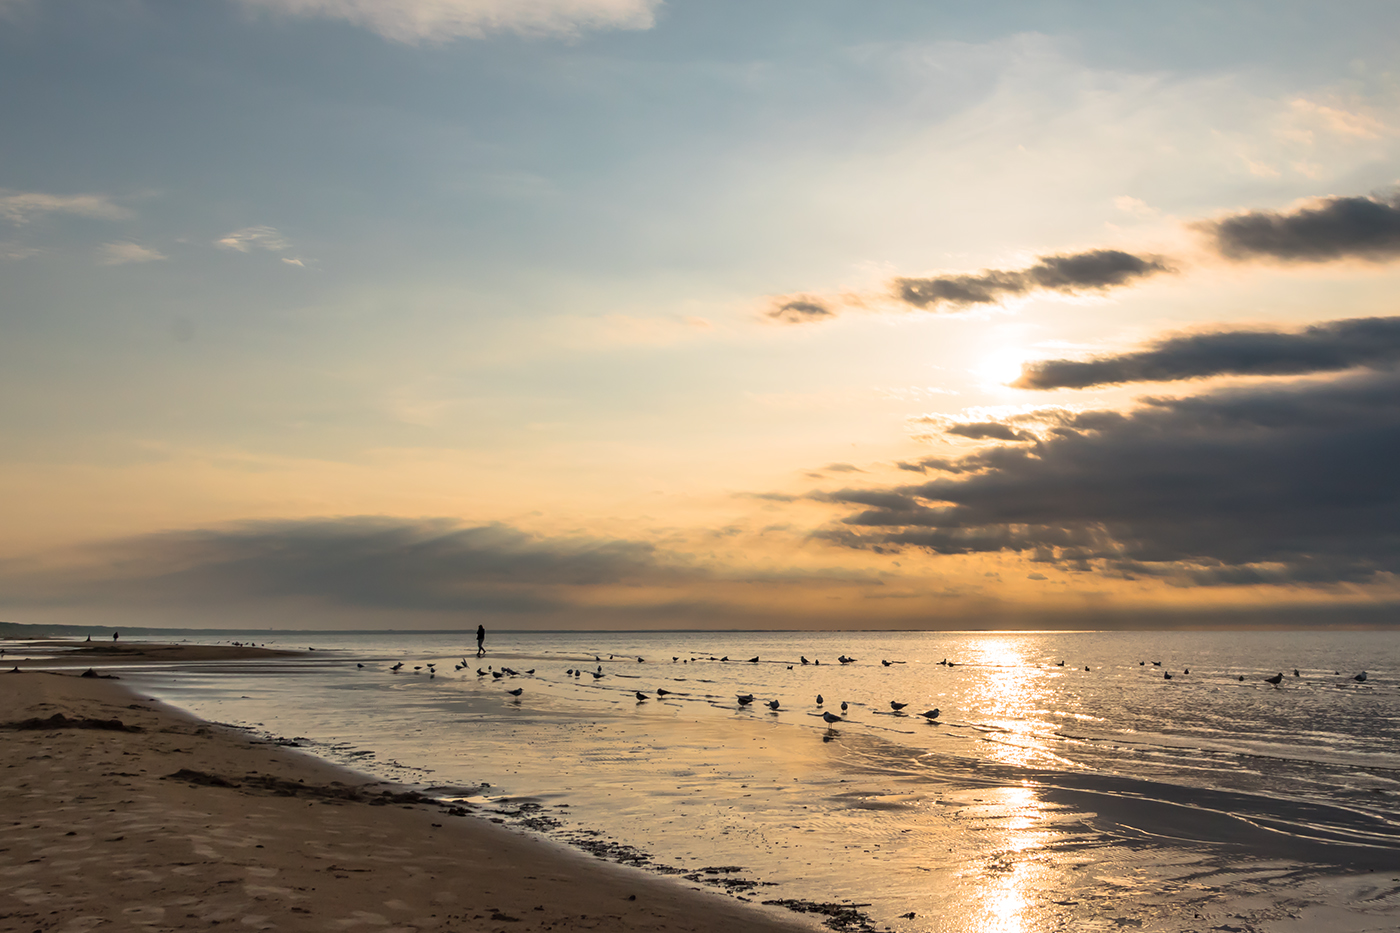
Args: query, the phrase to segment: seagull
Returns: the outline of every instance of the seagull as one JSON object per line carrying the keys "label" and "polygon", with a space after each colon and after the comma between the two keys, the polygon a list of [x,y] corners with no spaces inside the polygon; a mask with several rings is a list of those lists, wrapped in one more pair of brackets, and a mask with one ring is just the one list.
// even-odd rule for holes
{"label": "seagull", "polygon": [[808,659],[804,656],[801,656],[801,663],[802,665],[806,665],[810,663]]}
{"label": "seagull", "polygon": [[842,721],[841,717],[828,711],[829,712],[823,712],[822,718],[829,726]]}
{"label": "seagull", "polygon": [[748,660],[749,663],[757,663],[759,660],[759,656],[756,656],[749,659]]}
{"label": "seagull", "polygon": [[1172,676],[1170,672],[1164,672],[1163,677],[1167,680],[1171,680]]}
{"label": "seagull", "polygon": [[499,680],[504,676],[504,672],[491,671],[491,676],[495,679]]}
{"label": "seagull", "polygon": [[1242,675],[1238,675],[1238,680],[1239,682],[1243,682],[1246,678]]}
{"label": "seagull", "polygon": [[937,720],[940,713],[938,707],[924,712],[925,713],[919,714],[931,722]]}
{"label": "seagull", "polygon": [[643,658],[639,656],[637,658],[637,662],[640,663],[645,663]]}
{"label": "seagull", "polygon": [[887,660],[883,659],[881,661],[882,666],[887,667],[891,666],[891,662]]}
{"label": "seagull", "polygon": [[638,701],[645,701],[649,699],[647,695],[639,691],[636,691],[635,695]]}
{"label": "seagull", "polygon": [[1355,682],[1360,683],[1365,683],[1368,677],[1367,672],[1363,671],[1352,678]]}
{"label": "seagull", "polygon": [[845,664],[854,662],[856,659],[852,657],[847,657],[844,654],[838,657],[838,663]]}
{"label": "seagull", "polygon": [[516,688],[507,692],[511,695],[517,697],[521,696],[523,693],[523,688]]}
{"label": "seagull", "polygon": [[362,668],[364,667],[363,663],[357,663],[357,668]]}
{"label": "seagull", "polygon": [[1265,678],[1265,682],[1269,683],[1276,686],[1281,683],[1283,677],[1282,673],[1277,673],[1276,675]]}
{"label": "seagull", "polygon": [[848,705],[846,701],[843,701],[841,704],[842,715],[846,713],[848,709]]}
{"label": "seagull", "polygon": [[903,703],[891,700],[890,703],[890,707],[896,712],[898,712],[908,705],[907,703]]}
{"label": "seagull", "polygon": [[779,701],[775,699],[766,703],[770,710],[777,711],[780,705]]}
{"label": "seagull", "polygon": [[753,701],[754,697],[752,694],[747,694],[743,695],[738,695],[737,699],[740,705],[748,705]]}
{"label": "seagull", "polygon": [[670,695],[671,691],[669,691],[663,688],[657,688],[656,692],[658,696],[663,696]]}
{"label": "seagull", "polygon": [[822,706],[824,702],[824,698],[820,693],[816,697],[816,706]]}
{"label": "seagull", "polygon": [[1299,678],[1300,674],[1299,670],[1295,668],[1293,671],[1293,676]]}
{"label": "seagull", "polygon": [[1189,668],[1183,670],[1183,674],[1189,675],[1191,673],[1190,672]]}
{"label": "seagull", "polygon": [[403,666],[403,662],[398,662],[389,669],[394,672],[398,672]]}
{"label": "seagull", "polygon": [[1161,662],[1159,661],[1153,661],[1152,664],[1154,666],[1159,667],[1161,666]]}
{"label": "seagull", "polygon": [[1065,661],[1062,660],[1058,662],[1057,666],[1062,667],[1066,666],[1065,665]]}
{"label": "seagull", "polygon": [[594,679],[599,679],[605,676],[602,672],[591,672]]}
{"label": "seagull", "polygon": [[673,659],[673,663],[677,662],[679,660],[678,656],[673,656],[672,661]]}
{"label": "seagull", "polygon": [[525,673],[528,675],[532,675],[535,673],[535,669],[528,669]]}

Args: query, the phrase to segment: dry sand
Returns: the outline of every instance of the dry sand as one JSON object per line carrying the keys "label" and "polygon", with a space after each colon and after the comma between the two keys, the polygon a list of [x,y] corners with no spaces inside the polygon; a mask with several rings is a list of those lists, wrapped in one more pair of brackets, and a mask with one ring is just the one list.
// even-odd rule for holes
{"label": "dry sand", "polygon": [[[223,727],[206,724],[133,694],[115,679],[26,671],[0,674],[0,917],[0,931],[205,930],[218,926],[255,930],[404,931],[810,931],[805,919],[590,857],[428,801],[397,795],[397,789]],[[190,657],[204,649],[157,650],[162,655]]]}

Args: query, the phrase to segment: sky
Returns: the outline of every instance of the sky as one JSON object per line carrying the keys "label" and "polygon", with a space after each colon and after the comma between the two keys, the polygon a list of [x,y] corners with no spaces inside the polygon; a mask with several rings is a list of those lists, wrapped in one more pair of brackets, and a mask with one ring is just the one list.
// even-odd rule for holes
{"label": "sky", "polygon": [[1400,6],[1387,2],[1079,2],[603,0],[0,0],[0,571],[0,622],[321,629],[1024,629],[1400,625]]}

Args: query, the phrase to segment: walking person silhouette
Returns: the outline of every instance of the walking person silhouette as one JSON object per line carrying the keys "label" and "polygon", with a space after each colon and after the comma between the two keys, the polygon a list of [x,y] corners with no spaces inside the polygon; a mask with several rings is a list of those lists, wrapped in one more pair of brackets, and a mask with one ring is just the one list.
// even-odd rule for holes
{"label": "walking person silhouette", "polygon": [[484,642],[486,635],[484,625],[479,625],[477,631],[476,638],[478,647],[477,652],[478,657],[484,656],[485,652],[484,646]]}

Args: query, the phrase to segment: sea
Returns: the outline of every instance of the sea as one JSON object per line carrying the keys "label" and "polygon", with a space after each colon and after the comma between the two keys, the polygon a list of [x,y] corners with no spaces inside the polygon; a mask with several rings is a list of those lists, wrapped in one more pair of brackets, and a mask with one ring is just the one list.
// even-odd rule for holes
{"label": "sea", "polygon": [[1400,632],[490,632],[478,658],[474,633],[184,633],[177,640],[303,649],[294,659],[131,667],[120,675],[154,698],[382,779],[411,786],[467,810],[592,854],[808,915],[834,929],[1018,933],[1064,930],[1257,931],[1400,931]]}

